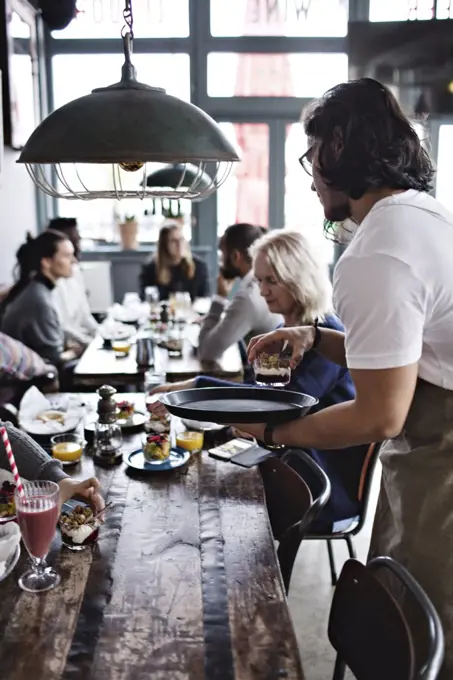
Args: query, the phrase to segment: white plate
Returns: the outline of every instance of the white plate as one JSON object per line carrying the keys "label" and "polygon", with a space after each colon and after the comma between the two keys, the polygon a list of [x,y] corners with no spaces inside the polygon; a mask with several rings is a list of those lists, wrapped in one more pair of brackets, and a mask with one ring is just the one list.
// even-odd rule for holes
{"label": "white plate", "polygon": [[39,420],[29,420],[20,418],[20,427],[26,432],[33,435],[47,435],[52,436],[57,434],[61,434],[73,431],[77,428],[83,417],[83,412],[65,419],[64,425],[56,421],[49,421],[45,423]]}
{"label": "white plate", "polygon": [[227,426],[218,424],[200,421],[191,420],[187,419],[182,419],[182,422],[188,430],[203,431],[217,431],[225,428]]}

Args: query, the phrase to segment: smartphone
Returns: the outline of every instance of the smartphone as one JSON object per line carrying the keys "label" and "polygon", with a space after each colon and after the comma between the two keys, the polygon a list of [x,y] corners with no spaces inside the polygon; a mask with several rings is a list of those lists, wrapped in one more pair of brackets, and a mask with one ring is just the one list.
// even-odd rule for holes
{"label": "smartphone", "polygon": [[228,461],[234,456],[247,450],[255,446],[255,442],[253,441],[240,438],[236,438],[226,443],[208,450],[208,455],[219,460]]}

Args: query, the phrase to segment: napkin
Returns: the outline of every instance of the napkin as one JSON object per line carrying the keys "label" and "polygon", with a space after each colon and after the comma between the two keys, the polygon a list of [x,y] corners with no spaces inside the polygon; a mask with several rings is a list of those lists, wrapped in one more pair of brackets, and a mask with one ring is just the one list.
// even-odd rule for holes
{"label": "napkin", "polygon": [[6,563],[16,550],[17,546],[19,545],[21,536],[19,526],[14,521],[0,526],[0,581],[6,570]]}
{"label": "napkin", "polygon": [[[32,434],[44,435],[49,434],[56,434],[70,431],[75,429],[83,417],[84,413],[80,403],[80,399],[75,395],[68,395],[59,399],[56,403],[54,398],[51,401],[42,394],[36,386],[32,386],[24,395],[21,402],[19,410],[19,419],[22,429]],[[46,410],[58,410],[63,412],[65,416],[64,423],[52,420],[45,422],[37,420],[37,416]]]}

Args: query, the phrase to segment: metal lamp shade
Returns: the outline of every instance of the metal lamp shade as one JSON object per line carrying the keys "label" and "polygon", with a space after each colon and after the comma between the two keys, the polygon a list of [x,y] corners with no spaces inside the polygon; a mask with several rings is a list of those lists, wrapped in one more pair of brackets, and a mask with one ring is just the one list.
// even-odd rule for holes
{"label": "metal lamp shade", "polygon": [[215,180],[211,178],[209,174],[201,170],[200,166],[196,166],[192,164],[171,164],[158,169],[148,175],[146,182],[147,187],[158,188],[162,190],[169,188],[180,191],[183,188],[191,192],[199,192],[203,198],[210,194],[217,188]]}
{"label": "metal lamp shade", "polygon": [[[205,192],[212,193],[228,176],[232,162],[240,160],[238,155],[215,121],[197,107],[167,94],[164,89],[150,87],[135,80],[123,78],[120,82],[110,87],[98,89],[61,107],[49,115],[35,130],[27,142],[17,162],[26,164],[31,177],[41,189],[52,196],[81,199],[146,197],[199,199]],[[197,183],[197,188],[182,184],[171,190],[147,185],[147,177],[155,166],[147,167],[147,163],[194,163],[197,176],[205,176],[205,163],[214,162],[218,166],[214,179],[209,178],[209,185]],[[49,178],[48,166],[53,167],[59,186],[54,188]],[[101,183],[97,172],[93,171],[93,165],[103,166]]]}

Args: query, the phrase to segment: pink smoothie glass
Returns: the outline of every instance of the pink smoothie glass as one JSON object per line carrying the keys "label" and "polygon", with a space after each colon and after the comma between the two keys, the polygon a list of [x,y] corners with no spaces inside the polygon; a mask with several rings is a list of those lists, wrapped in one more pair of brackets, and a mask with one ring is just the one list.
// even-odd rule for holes
{"label": "pink smoothie glass", "polygon": [[48,481],[33,481],[24,483],[24,497],[16,489],[15,496],[16,511],[23,541],[31,558],[32,567],[19,578],[19,584],[22,589],[28,592],[44,592],[52,589],[60,583],[60,575],[53,569],[47,565],[45,560],[55,533],[59,511],[59,488],[56,483]]}

